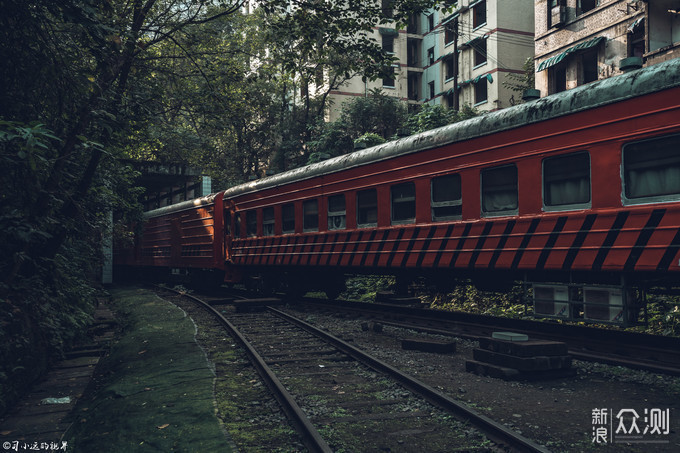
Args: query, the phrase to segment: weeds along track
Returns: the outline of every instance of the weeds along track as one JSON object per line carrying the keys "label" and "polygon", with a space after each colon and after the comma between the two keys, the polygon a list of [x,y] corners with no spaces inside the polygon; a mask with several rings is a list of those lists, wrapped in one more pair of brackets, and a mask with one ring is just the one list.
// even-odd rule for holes
{"label": "weeds along track", "polygon": [[351,339],[337,338],[297,318],[270,307],[261,307],[255,312],[236,313],[212,302],[208,304],[197,297],[186,295],[214,315],[242,345],[263,380],[310,451],[442,451],[549,451],[504,426],[467,408],[460,403],[352,346]]}

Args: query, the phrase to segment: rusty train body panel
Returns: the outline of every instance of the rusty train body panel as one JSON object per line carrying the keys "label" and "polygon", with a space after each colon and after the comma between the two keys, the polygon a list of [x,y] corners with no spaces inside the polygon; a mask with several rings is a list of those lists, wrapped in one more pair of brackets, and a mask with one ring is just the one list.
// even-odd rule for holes
{"label": "rusty train body panel", "polygon": [[272,280],[289,280],[306,287],[332,285],[331,273],[356,272],[433,276],[440,281],[457,278],[514,279],[526,276],[546,281],[615,279],[624,274],[635,279],[676,279],[680,266],[680,59],[583,86],[569,91],[232,188],[199,201],[187,202],[147,213],[148,223],[136,250],[123,260],[125,264],[218,270],[228,282],[254,275]]}

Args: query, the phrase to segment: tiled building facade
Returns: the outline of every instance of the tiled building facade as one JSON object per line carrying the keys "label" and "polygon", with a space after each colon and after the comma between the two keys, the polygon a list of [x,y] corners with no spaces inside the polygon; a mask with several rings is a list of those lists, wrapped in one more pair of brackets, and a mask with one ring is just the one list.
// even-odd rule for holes
{"label": "tiled building facade", "polygon": [[448,107],[474,106],[481,111],[489,111],[507,107],[516,101],[519,95],[503,85],[511,73],[522,73],[523,63],[534,55],[534,27],[533,4],[524,0],[461,0],[453,11],[444,12],[436,10],[413,16],[405,29],[398,30],[386,27],[374,29],[373,36],[383,47],[394,54],[397,60],[392,68],[393,78],[388,77],[374,81],[365,81],[356,76],[330,95],[333,103],[329,120],[337,119],[342,103],[355,96],[365,96],[375,87],[412,105],[428,104],[442,104]]}
{"label": "tiled building facade", "polygon": [[619,74],[635,61],[630,57],[637,57],[637,63],[651,65],[680,55],[680,2],[673,0],[535,0],[535,22],[536,42],[535,46],[536,88],[540,90],[542,96],[562,91],[600,79]]}

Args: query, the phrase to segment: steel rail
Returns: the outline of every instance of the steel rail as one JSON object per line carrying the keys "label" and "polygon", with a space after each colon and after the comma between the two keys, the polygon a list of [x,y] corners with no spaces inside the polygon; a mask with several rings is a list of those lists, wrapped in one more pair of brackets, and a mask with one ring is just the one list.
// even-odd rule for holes
{"label": "steel rail", "polygon": [[487,417],[479,413],[428,385],[408,375],[386,363],[372,356],[329,333],[319,329],[293,316],[272,307],[266,307],[270,311],[315,335],[320,337],[345,353],[376,370],[386,373],[410,390],[420,395],[433,404],[468,420],[478,427],[493,440],[498,443],[505,444],[521,452],[530,452],[551,453],[549,450]]}
{"label": "steel rail", "polygon": [[167,288],[163,288],[177,293],[194,301],[213,314],[230,332],[244,348],[258,372],[272,392],[293,425],[302,438],[303,443],[312,452],[318,452],[329,453],[333,451],[313,425],[271,369],[255,349],[234,325],[221,314],[206,302],[194,296]]}
{"label": "steel rail", "polygon": [[[375,303],[371,304],[345,301],[332,303],[322,300],[310,303],[314,306],[338,310],[365,313],[376,317],[381,323],[433,333],[460,337],[475,340],[482,336],[490,336],[491,332],[497,330],[511,330],[518,333],[524,333],[533,338],[565,342],[568,346],[570,354],[577,359],[587,361],[596,361],[613,365],[620,365],[652,372],[680,376],[680,338],[655,336],[647,334],[625,332],[580,326],[564,325],[552,323],[496,317],[492,316],[427,309]],[[420,320],[423,324],[401,320],[395,321],[399,317]],[[437,324],[440,328],[434,328],[431,324]],[[627,352],[628,356],[623,355],[622,351]],[[609,352],[614,349],[619,352]]]}

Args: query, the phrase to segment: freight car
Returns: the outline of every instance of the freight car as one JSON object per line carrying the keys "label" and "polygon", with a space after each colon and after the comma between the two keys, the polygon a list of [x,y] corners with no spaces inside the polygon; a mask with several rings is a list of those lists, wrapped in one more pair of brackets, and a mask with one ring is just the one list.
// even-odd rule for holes
{"label": "freight car", "polygon": [[[550,316],[574,316],[575,303],[590,303],[592,317],[613,321],[623,316],[637,297],[629,288],[676,279],[680,268],[680,60],[672,60],[479,117],[227,189],[196,208],[187,203],[148,213],[148,231],[163,222],[165,232],[143,240],[136,264],[158,266],[199,265],[201,269],[217,270],[228,281],[248,280],[265,290],[283,287],[292,294],[320,288],[334,298],[343,288],[345,273],[393,274],[403,282],[419,277],[441,286],[460,279],[471,279],[483,287],[501,287],[517,279],[535,283],[536,310]],[[178,215],[209,218],[195,213],[210,205],[211,221],[201,220],[215,243],[212,249],[204,242],[200,251],[171,232]]]}

